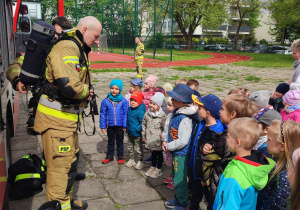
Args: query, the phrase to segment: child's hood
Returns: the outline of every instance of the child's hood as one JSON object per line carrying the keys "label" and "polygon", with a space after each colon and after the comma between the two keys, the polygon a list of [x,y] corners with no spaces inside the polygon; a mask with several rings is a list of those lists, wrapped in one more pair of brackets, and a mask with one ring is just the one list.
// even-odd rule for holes
{"label": "child's hood", "polygon": [[224,124],[218,119],[216,119],[216,121],[217,123],[209,128],[211,130],[218,134],[222,133],[223,131],[227,130],[227,126]]}
{"label": "child's hood", "polygon": [[197,109],[194,105],[190,104],[187,106],[185,106],[177,110],[176,109],[176,113],[178,113],[186,115],[194,115],[197,111]]}
{"label": "child's hood", "polygon": [[[275,162],[271,159],[265,157],[260,151],[252,150],[251,155],[252,156],[244,157],[235,156],[231,163],[233,163],[238,167],[240,171],[246,178],[255,189],[259,190],[263,189],[266,185],[268,181],[268,175],[270,171],[271,171],[275,164]],[[239,183],[242,184],[244,183]]]}

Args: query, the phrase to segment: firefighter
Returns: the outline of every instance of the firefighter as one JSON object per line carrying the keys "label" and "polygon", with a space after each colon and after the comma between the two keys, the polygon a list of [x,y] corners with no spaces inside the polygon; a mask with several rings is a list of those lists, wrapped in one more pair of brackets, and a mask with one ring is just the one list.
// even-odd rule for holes
{"label": "firefighter", "polygon": [[[62,210],[73,209],[85,210],[88,206],[86,201],[76,201],[72,199],[73,182],[74,182],[76,175],[79,152],[78,143],[78,135],[77,131],[80,125],[81,114],[85,106],[86,101],[90,100],[93,95],[93,91],[89,85],[91,81],[91,72],[89,68],[89,62],[88,55],[93,45],[98,43],[102,28],[100,23],[95,17],[90,16],[80,19],[75,29],[74,37],[76,41],[70,40],[63,40],[57,43],[47,57],[47,70],[45,76],[47,80],[53,87],[50,94],[45,94],[41,96],[38,104],[35,121],[34,130],[41,133],[44,152],[47,164],[46,201],[57,200],[61,203]],[[25,85],[18,81],[15,86],[22,94],[27,92],[22,88]]]}
{"label": "firefighter", "polygon": [[137,77],[138,78],[142,79],[143,77],[142,71],[143,61],[143,53],[145,52],[144,49],[144,44],[141,42],[140,37],[136,37],[135,40],[135,41],[137,45],[134,58],[136,63]]}

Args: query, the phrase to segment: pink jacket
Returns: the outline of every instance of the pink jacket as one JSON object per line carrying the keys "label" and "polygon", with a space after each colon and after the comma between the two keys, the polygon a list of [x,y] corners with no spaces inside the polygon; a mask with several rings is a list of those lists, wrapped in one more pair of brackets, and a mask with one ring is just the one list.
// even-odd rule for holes
{"label": "pink jacket", "polygon": [[153,96],[155,92],[153,92],[153,89],[148,90],[150,91],[144,91],[146,90],[143,91],[144,97],[143,102],[146,106],[146,112],[148,110],[148,106],[150,102],[151,97]]}
{"label": "pink jacket", "polygon": [[288,113],[283,109],[280,113],[282,117],[282,121],[286,121],[289,120],[294,121],[300,124],[300,109],[295,110],[294,112]]}

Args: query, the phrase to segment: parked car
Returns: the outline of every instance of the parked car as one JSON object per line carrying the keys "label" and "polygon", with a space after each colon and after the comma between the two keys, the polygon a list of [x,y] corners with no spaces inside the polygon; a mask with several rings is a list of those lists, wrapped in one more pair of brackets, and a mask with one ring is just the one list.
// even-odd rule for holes
{"label": "parked car", "polygon": [[225,45],[219,44],[215,44],[215,50],[220,51],[225,51]]}
{"label": "parked car", "polygon": [[231,44],[226,44],[225,47],[225,51],[232,51],[233,49],[233,45]]}
{"label": "parked car", "polygon": [[290,47],[283,46],[277,45],[271,45],[273,46],[269,46],[266,51],[266,53],[278,54],[291,55],[292,53],[292,51]]}
{"label": "parked car", "polygon": [[203,49],[207,51],[211,51],[215,50],[215,45],[206,45]]}
{"label": "parked car", "polygon": [[251,50],[251,52],[256,53],[264,53],[265,52],[267,47],[265,46],[267,45],[258,45],[260,46],[253,47]]}
{"label": "parked car", "polygon": [[252,48],[252,46],[250,45],[244,45],[246,46],[242,46],[238,48],[238,51],[243,52],[251,52]]}

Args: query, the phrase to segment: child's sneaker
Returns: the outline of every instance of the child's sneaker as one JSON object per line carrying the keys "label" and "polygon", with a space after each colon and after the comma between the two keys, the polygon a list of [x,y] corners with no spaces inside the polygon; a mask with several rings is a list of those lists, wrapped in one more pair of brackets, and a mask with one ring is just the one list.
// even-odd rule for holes
{"label": "child's sneaker", "polygon": [[152,163],[152,156],[149,156],[148,158],[144,160],[144,163]]}
{"label": "child's sneaker", "polygon": [[124,158],[120,158],[119,160],[118,158],[118,164],[124,164],[125,160],[124,162]]}
{"label": "child's sneaker", "polygon": [[155,167],[151,166],[147,171],[145,175],[148,176],[150,176],[153,171],[154,171]]}
{"label": "child's sneaker", "polygon": [[169,189],[174,189],[175,185],[174,187],[174,181],[172,180],[173,181],[169,183],[166,187]]}
{"label": "child's sneaker", "polygon": [[162,175],[161,169],[155,168],[151,174],[150,177],[153,178],[157,178],[157,177]]}
{"label": "child's sneaker", "polygon": [[131,167],[137,164],[135,163],[134,159],[130,159],[126,164],[126,167]]}
{"label": "child's sneaker", "polygon": [[165,206],[172,209],[176,207],[178,204],[176,199],[172,199],[174,200],[170,200],[165,202]]}
{"label": "child's sneaker", "polygon": [[177,205],[176,206],[176,207],[172,209],[175,210],[188,210],[188,207],[185,208],[181,206]]}
{"label": "child's sneaker", "polygon": [[135,169],[140,170],[143,168],[144,164],[140,161],[139,160],[135,166]]}
{"label": "child's sneaker", "polygon": [[163,180],[164,183],[169,184],[173,179],[172,178],[172,174],[170,174],[169,177]]}
{"label": "child's sneaker", "polygon": [[114,160],[114,158],[110,156],[107,156],[102,162],[102,164],[106,164],[109,163],[109,162]]}

